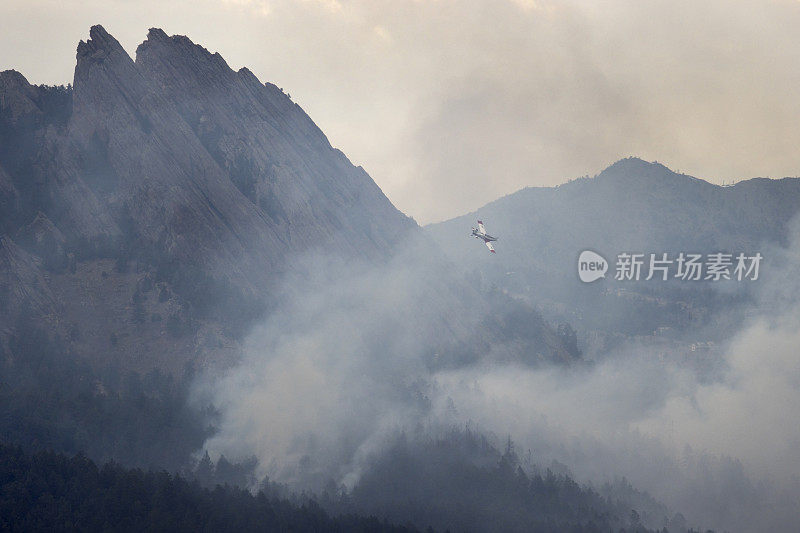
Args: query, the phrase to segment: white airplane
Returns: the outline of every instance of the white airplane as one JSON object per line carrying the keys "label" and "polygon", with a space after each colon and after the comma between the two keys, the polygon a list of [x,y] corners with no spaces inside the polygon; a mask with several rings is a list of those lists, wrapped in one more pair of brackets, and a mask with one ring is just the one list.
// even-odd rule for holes
{"label": "white airplane", "polygon": [[478,220],[478,228],[472,228],[472,236],[473,236],[483,241],[486,245],[491,253],[496,253],[494,248],[491,243],[498,240],[497,238],[490,235],[486,232],[483,222],[480,220]]}

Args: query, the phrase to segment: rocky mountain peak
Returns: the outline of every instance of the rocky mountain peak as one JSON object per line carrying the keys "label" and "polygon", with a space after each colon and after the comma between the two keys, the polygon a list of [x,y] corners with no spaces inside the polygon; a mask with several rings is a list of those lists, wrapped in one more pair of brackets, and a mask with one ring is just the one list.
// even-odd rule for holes
{"label": "rocky mountain peak", "polygon": [[212,64],[217,68],[230,70],[224,58],[217,52],[212,53],[202,46],[195,43],[185,36],[181,35],[168,36],[161,28],[151,28],[148,33],[147,39],[137,47],[136,53],[137,57],[142,53],[155,54],[160,54],[166,57],[182,56],[184,60],[191,60],[195,62],[208,62]]}
{"label": "rocky mountain peak", "polygon": [[[136,64],[143,73],[169,92],[171,98],[213,92],[218,96],[223,97],[231,90],[236,81],[235,73],[219,53],[213,53],[202,46],[194,43],[187,37],[179,35],[169,36],[161,29],[154,28],[149,31],[147,39],[136,48]],[[256,79],[257,86],[262,84]]]}
{"label": "rocky mountain peak", "polygon": [[143,123],[142,116],[136,108],[149,91],[141,75],[137,72],[132,60],[116,39],[105,31],[101,25],[91,27],[89,40],[80,42],[77,49],[77,63],[75,68],[73,105],[76,122],[83,123],[78,129],[86,131],[90,128],[84,122],[99,122],[110,118],[112,122],[122,121],[121,117],[112,118],[108,116],[123,110],[133,114]]}
{"label": "rocky mountain peak", "polygon": [[0,73],[0,109],[7,118],[15,122],[21,117],[37,112],[38,108],[35,102],[37,98],[37,91],[22,74],[14,70],[5,70]]}
{"label": "rocky mountain peak", "polygon": [[684,174],[678,173],[657,162],[648,162],[636,157],[628,157],[614,163],[597,175],[597,182],[601,185],[608,185],[614,188],[623,188],[627,190],[649,190],[655,187],[660,188],[685,185],[694,188],[699,187],[703,189],[714,188],[712,184]]}
{"label": "rocky mountain peak", "polygon": [[147,39],[139,46],[142,46],[149,41],[149,42],[160,41],[166,41],[171,38],[160,28],[153,27],[148,30]]}
{"label": "rocky mountain peak", "polygon": [[[50,314],[64,312],[80,331],[91,326],[80,308],[69,309],[81,287],[104,285],[95,319],[117,318],[101,330],[135,331],[151,341],[137,343],[136,350],[166,351],[161,323],[144,321],[143,306],[156,316],[169,317],[182,357],[196,357],[193,345],[180,336],[201,332],[213,337],[221,326],[236,328],[259,311],[295,255],[321,249],[372,260],[387,258],[396,242],[417,226],[394,207],[368,175],[332,146],[306,113],[274,85],[261,83],[250,70],[233,71],[219,54],[212,53],[183,36],[169,36],[158,28],[151,29],[133,61],[115,38],[99,25],[91,27],[89,39],[78,44],[73,88],[31,86],[18,71],[0,73],[0,231],[7,254],[0,270],[15,272],[42,270],[46,275],[13,275],[23,292],[42,295],[39,286],[51,291],[58,306],[37,306]],[[85,344],[74,349],[102,353],[107,339],[87,333]],[[134,323],[126,310],[135,294],[138,307]]]}
{"label": "rocky mountain peak", "polygon": [[118,41],[112,36],[100,25],[95,25],[90,28],[90,38],[86,41],[80,41],[77,48],[77,58],[79,63],[83,60],[102,61],[120,54],[127,55]]}
{"label": "rocky mountain peak", "polygon": [[0,71],[0,99],[5,95],[14,91],[27,90],[30,86],[26,78],[18,71],[12,69],[8,70]]}
{"label": "rocky mountain peak", "polygon": [[656,162],[651,162],[645,161],[637,157],[629,157],[617,161],[601,172],[597,177],[608,178],[620,178],[631,177],[641,179],[654,179],[668,175],[675,175],[672,171],[666,167]]}

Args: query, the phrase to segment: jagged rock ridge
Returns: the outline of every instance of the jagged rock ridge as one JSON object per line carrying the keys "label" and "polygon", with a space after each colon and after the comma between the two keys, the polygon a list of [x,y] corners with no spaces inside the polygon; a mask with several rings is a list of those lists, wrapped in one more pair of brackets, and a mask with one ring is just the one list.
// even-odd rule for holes
{"label": "jagged rock ridge", "polygon": [[[335,249],[347,255],[374,260],[385,257],[397,242],[417,225],[396,209],[362,168],[353,166],[329,141],[297,104],[271,83],[263,84],[249,70],[232,71],[219,54],[212,54],[183,36],[170,36],[153,28],[133,59],[102,26],[92,26],[89,39],[78,44],[74,82],[71,87],[31,86],[20,72],[0,72],[0,223],[7,277],[15,279],[14,293],[24,301],[7,306],[11,314],[23,308],[61,335],[72,339],[72,347],[80,352],[120,352],[123,357],[155,351],[184,353],[184,360],[204,346],[230,345],[224,332],[262,303],[294,254],[315,249]],[[88,316],[117,318],[103,327],[84,327]],[[87,285],[105,287],[96,298],[82,299]],[[245,311],[233,317],[225,302]],[[197,332],[191,340],[180,332]]]}

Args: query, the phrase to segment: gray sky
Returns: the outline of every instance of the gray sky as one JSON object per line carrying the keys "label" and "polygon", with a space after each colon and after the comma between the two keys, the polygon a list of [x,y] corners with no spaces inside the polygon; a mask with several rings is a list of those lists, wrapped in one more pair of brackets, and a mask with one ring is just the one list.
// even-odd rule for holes
{"label": "gray sky", "polygon": [[161,27],[169,34],[183,34],[223,56],[233,68],[248,66],[260,79],[283,86],[354,163],[363,165],[397,207],[424,224],[458,215],[528,185],[552,185],[586,174],[592,175],[623,156],[636,155],[715,182],[759,176],[779,177],[800,175],[800,100],[797,89],[800,85],[800,2],[793,0],[686,1],[470,0],[113,0],[1,0],[0,5],[0,69],[17,68],[33,83],[64,83],[71,80],[77,41],[87,38],[89,25],[102,23],[132,54],[151,26]]}

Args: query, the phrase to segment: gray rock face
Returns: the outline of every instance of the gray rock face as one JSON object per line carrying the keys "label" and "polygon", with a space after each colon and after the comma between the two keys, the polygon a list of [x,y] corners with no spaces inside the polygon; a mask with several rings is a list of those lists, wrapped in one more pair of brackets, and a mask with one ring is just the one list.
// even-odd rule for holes
{"label": "gray rock face", "polygon": [[[234,73],[222,58],[180,36],[171,37],[154,28],[138,49],[136,63],[102,26],[93,26],[88,40],[79,44],[73,87],[34,87],[17,71],[0,72],[0,228],[10,255],[3,265],[9,271],[46,272],[18,277],[14,290],[31,293],[31,299],[71,315],[61,321],[80,331],[82,319],[62,299],[76,292],[76,277],[83,271],[104,280],[120,278],[114,290],[134,293],[136,320],[152,311],[155,326],[146,321],[139,328],[163,329],[165,321],[155,321],[162,313],[192,327],[176,328],[180,335],[190,331],[204,338],[221,331],[214,317],[225,312],[211,309],[217,301],[264,300],[293,255],[316,249],[336,249],[344,253],[373,260],[384,258],[401,237],[417,230],[416,224],[394,207],[368,175],[332,146],[303,110],[272,84],[263,84],[246,68]],[[126,314],[112,298],[98,298],[97,305],[114,307],[114,317]],[[44,283],[46,298],[36,296],[33,283]],[[57,269],[42,257],[63,258]],[[155,280],[143,284],[130,277],[138,278]],[[187,354],[198,343],[187,343]],[[144,294],[158,289],[158,297]]]}
{"label": "gray rock face", "polygon": [[19,215],[20,207],[19,193],[16,188],[13,182],[6,172],[0,166],[0,227],[6,229],[14,225],[14,219]]}
{"label": "gray rock face", "polygon": [[[353,167],[341,152],[332,148],[324,135],[302,110],[274,85],[261,83],[247,68],[234,73],[218,54],[213,54],[182,36],[169,37],[161,30],[153,29],[137,50],[136,66],[161,88],[218,164],[227,172],[236,188],[267,217],[283,241],[304,247],[314,245],[322,238],[358,256],[369,256],[391,244],[409,226],[405,222],[383,227],[378,221],[398,219],[398,212],[384,197],[380,190],[362,169]],[[325,205],[332,204],[345,208],[336,211]]]}
{"label": "gray rock face", "polygon": [[56,322],[55,314],[57,302],[48,285],[38,259],[19,247],[13,240],[6,236],[0,236],[0,341],[15,325],[15,321],[19,318],[21,313],[34,318],[44,325],[54,326]]}
{"label": "gray rock face", "polygon": [[16,239],[23,247],[32,252],[42,260],[46,269],[54,271],[62,271],[67,267],[68,259],[65,249],[66,243],[64,236],[60,231],[44,213],[39,212],[31,223],[19,229],[16,235]]}
{"label": "gray rock face", "polygon": [[19,125],[33,116],[39,115],[42,112],[37,104],[38,97],[38,93],[35,87],[31,86],[22,74],[14,70],[0,71],[0,106],[4,111],[4,119],[15,125]]}
{"label": "gray rock face", "polygon": [[119,213],[124,213],[137,239],[180,262],[193,261],[202,262],[211,275],[230,279],[240,286],[255,291],[253,273],[274,268],[281,243],[255,207],[237,190],[168,100],[141,73],[116,40],[99,27],[93,27],[90,40],[79,45],[75,79],[74,107],[69,135],[76,140],[84,153],[92,154],[97,158],[88,167],[92,187]]}
{"label": "gray rock face", "polygon": [[[4,230],[10,232],[31,221],[40,210],[46,212],[72,240],[107,238],[118,236],[120,232],[107,207],[103,205],[81,176],[80,155],[68,135],[68,124],[72,106],[72,90],[65,88],[32,87],[23,76],[15,71],[0,72],[0,166],[16,191],[15,211],[11,213],[3,212]],[[7,181],[0,176],[0,181]]]}
{"label": "gray rock face", "polygon": [[[201,262],[209,273],[258,293],[262,273],[274,273],[286,251],[328,246],[343,247],[358,255],[380,256],[404,233],[416,225],[395,209],[365,172],[353,166],[340,151],[333,149],[311,119],[278,88],[260,83],[248,70],[232,71],[218,54],[212,54],[183,37],[170,37],[155,28],[139,48],[136,64],[101,26],[92,27],[89,40],[79,43],[69,121],[60,129],[48,123],[39,88],[30,86],[19,72],[3,72],[0,98],[5,128],[27,143],[26,150],[14,149],[16,159],[24,151],[28,156],[11,171],[11,183],[0,173],[0,200],[14,203],[14,173],[32,174],[53,205],[38,205],[70,240],[93,240],[99,237],[135,239],[177,260]],[[32,219],[40,209],[27,212]]]}

